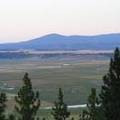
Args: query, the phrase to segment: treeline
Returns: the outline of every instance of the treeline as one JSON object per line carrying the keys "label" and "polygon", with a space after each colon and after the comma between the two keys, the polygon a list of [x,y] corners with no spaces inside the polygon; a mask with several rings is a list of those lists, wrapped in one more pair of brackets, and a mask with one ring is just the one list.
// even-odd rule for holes
{"label": "treeline", "polygon": [[[101,91],[99,95],[97,95],[96,90],[97,89],[93,88],[91,90],[90,96],[89,94],[87,102],[87,106],[79,115],[79,119],[77,120],[120,120],[120,52],[118,48],[116,48],[116,49],[113,56],[110,61],[108,73],[104,76],[103,77],[103,86],[101,87]],[[23,78],[23,85],[19,90],[16,96],[15,97],[15,108],[14,106],[15,113],[8,115],[7,116],[5,111],[6,109],[6,105],[7,97],[5,93],[0,93],[0,120],[40,120],[41,118],[38,116],[37,115],[38,109],[39,111],[40,103],[39,92],[37,91],[38,92],[33,91],[33,89],[31,81],[28,75],[28,73],[26,73]],[[64,97],[63,92],[61,88],[59,88],[58,98],[54,104],[54,105],[51,111],[51,115],[53,116],[53,120],[64,120],[68,119],[75,120],[75,118],[70,118],[71,113],[70,113],[68,109],[67,104],[64,103]],[[42,118],[42,119],[43,120],[47,119],[46,118]],[[70,98],[73,99],[75,98]]]}

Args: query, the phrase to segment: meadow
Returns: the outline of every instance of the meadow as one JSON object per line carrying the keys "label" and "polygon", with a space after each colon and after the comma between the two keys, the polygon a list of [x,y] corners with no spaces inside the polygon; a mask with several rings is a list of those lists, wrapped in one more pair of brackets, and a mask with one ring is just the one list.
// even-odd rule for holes
{"label": "meadow", "polygon": [[102,76],[107,72],[109,63],[109,59],[103,59],[104,56],[103,56],[96,57],[90,57],[90,60],[87,56],[87,59],[83,57],[84,59],[77,57],[77,59],[59,59],[33,60],[1,60],[0,63],[0,89],[8,94],[9,102],[11,102],[16,94],[18,90],[22,85],[22,78],[25,72],[28,72],[32,82],[34,90],[38,90],[40,92],[40,96],[42,103],[42,107],[48,106],[52,106],[53,103],[56,99],[59,87],[63,88],[65,102],[69,105],[74,105],[85,104],[87,100],[87,96],[89,95],[91,88],[96,88],[98,92],[100,91],[102,83]]}
{"label": "meadow", "polygon": [[[14,97],[17,93],[17,92],[22,85],[22,79],[26,71],[27,72],[28,72],[32,82],[34,90],[38,90],[40,92],[41,106],[39,111],[38,114],[41,120],[43,117],[48,118],[51,120],[53,119],[51,115],[51,110],[46,109],[44,108],[53,106],[53,102],[57,99],[58,89],[60,86],[63,90],[64,94],[64,100],[67,105],[77,105],[86,104],[87,100],[87,98],[90,93],[91,88],[96,88],[99,95],[99,91],[100,93],[102,82],[102,78],[105,73],[107,73],[109,62],[110,56],[100,55],[80,55],[75,56],[61,56],[57,57],[53,56],[50,56],[46,58],[28,59],[1,59],[0,62],[0,91],[6,92],[7,94],[8,99],[7,104],[7,113],[11,113],[14,109],[15,102],[14,101]],[[80,111],[84,108],[73,108],[68,110],[72,111],[71,112],[71,117],[78,118]]]}

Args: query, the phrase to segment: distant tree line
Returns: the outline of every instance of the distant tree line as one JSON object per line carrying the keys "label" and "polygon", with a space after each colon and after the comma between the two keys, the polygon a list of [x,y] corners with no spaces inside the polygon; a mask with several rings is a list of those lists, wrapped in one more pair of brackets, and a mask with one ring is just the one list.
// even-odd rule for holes
{"label": "distant tree line", "polygon": [[[97,97],[96,89],[94,88],[91,89],[91,92],[89,96],[88,95],[87,106],[79,115],[79,119],[77,120],[120,120],[120,51],[117,47],[114,53],[114,56],[111,58],[108,73],[104,76],[103,77],[103,85],[101,88],[101,92]],[[37,116],[37,113],[39,109],[40,105],[39,91],[35,92],[34,93],[31,81],[27,73],[26,72],[23,78],[23,85],[19,90],[16,96],[15,97],[15,107],[14,107],[16,115],[14,113],[7,116],[5,111],[6,107],[6,105],[7,97],[5,93],[0,93],[0,120],[40,120],[41,118]],[[71,113],[69,111],[66,103],[64,103],[64,97],[63,92],[61,88],[59,88],[58,98],[57,101],[54,102],[54,105],[51,111],[51,115],[53,116],[53,120],[63,120],[70,119],[70,117]],[[71,120],[75,120],[75,118],[71,118]],[[42,120],[44,120],[47,118],[42,118]]]}

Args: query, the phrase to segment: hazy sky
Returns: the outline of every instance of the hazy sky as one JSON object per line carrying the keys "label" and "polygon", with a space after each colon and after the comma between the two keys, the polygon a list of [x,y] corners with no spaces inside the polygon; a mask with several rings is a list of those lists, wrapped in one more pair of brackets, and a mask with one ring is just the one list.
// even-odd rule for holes
{"label": "hazy sky", "polygon": [[120,0],[0,0],[0,43],[7,42],[12,42],[26,40],[40,36],[51,33],[58,33],[68,35],[77,34],[81,35],[86,34],[86,35],[90,34],[91,35],[96,34],[111,33],[120,32]]}

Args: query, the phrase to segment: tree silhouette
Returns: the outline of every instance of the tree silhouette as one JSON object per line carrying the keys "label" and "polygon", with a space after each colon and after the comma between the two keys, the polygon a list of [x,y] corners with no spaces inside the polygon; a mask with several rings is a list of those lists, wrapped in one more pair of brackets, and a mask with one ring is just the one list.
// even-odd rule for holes
{"label": "tree silhouette", "polygon": [[87,109],[82,111],[82,113],[80,115],[80,120],[97,120],[98,114],[98,107],[99,103],[98,98],[96,93],[96,89],[94,88],[92,88],[91,91],[91,93],[88,97]]}
{"label": "tree silhouette", "polygon": [[5,120],[6,119],[5,116],[5,112],[7,97],[6,99],[6,94],[4,93],[0,93],[0,120]]}
{"label": "tree silhouette", "polygon": [[115,49],[117,50],[115,50],[113,58],[111,58],[109,69],[108,73],[103,77],[104,86],[103,84],[102,88],[101,93],[100,95],[103,109],[106,119],[107,120],[120,120],[120,52],[118,48]]}
{"label": "tree silhouette", "polygon": [[23,78],[23,85],[18,92],[18,94],[15,98],[16,103],[17,103],[15,107],[16,112],[19,114],[19,120],[34,120],[37,112],[40,106],[39,92],[34,92],[32,88],[32,84],[30,78],[28,77],[28,73],[25,73],[25,74]]}
{"label": "tree silhouette", "polygon": [[15,120],[15,116],[12,114],[10,114],[8,118],[8,120]]}
{"label": "tree silhouette", "polygon": [[63,98],[63,93],[61,88],[59,88],[58,101],[57,100],[54,104],[54,107],[52,109],[52,114],[55,120],[66,120],[66,117],[67,119],[70,115],[70,112],[68,112],[67,105],[64,103]]}

